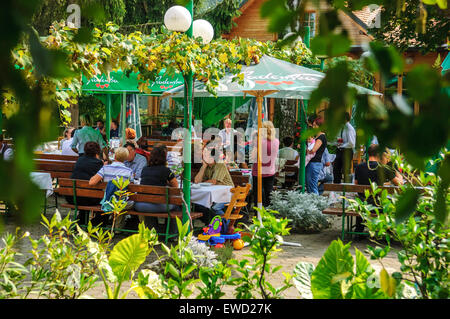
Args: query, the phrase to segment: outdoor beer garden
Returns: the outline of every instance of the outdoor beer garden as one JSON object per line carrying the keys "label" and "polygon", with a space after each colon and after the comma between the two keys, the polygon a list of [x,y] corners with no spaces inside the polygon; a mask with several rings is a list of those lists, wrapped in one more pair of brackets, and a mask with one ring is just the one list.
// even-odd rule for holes
{"label": "outdoor beer garden", "polygon": [[[449,299],[449,270],[450,105],[447,1],[377,1],[368,6],[364,0],[351,2],[250,0],[174,1],[170,4],[151,0],[85,1],[63,4],[46,1],[7,0],[1,7],[14,13],[0,21],[5,45],[0,48],[0,90],[2,95],[0,121],[0,299]],[[414,33],[403,19],[414,19]]]}

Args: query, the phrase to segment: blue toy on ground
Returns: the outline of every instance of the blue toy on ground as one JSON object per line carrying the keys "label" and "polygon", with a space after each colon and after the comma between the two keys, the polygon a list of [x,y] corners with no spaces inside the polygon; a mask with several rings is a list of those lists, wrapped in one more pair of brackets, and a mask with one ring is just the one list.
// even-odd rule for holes
{"label": "blue toy on ground", "polygon": [[207,242],[209,245],[217,247],[222,247],[226,240],[233,240],[240,239],[241,237],[240,233],[231,234],[227,235],[220,233],[222,228],[223,223],[221,216],[218,215],[213,218],[208,226],[203,228],[203,234],[198,234],[198,240],[201,242]]}

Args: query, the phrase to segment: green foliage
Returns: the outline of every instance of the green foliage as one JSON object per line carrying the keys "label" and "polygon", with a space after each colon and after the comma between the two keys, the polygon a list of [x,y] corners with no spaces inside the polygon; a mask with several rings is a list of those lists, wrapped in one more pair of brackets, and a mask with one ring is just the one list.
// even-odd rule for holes
{"label": "green foliage", "polygon": [[[6,236],[2,237],[3,246],[0,250],[0,272],[2,275],[0,278],[0,299],[8,299],[18,297],[20,294],[20,290],[26,279],[28,271],[24,265],[15,261],[16,257],[22,256],[15,247],[20,240],[18,232],[18,228],[15,235],[11,234],[6,234]],[[23,236],[29,235],[27,234]]]}
{"label": "green foliage", "polygon": [[394,297],[396,293],[401,293],[400,287],[395,279],[387,273],[383,267],[378,281],[374,270],[368,261],[359,250],[355,247],[355,261],[349,250],[350,243],[345,245],[339,240],[335,240],[330,245],[315,268],[312,263],[302,262],[298,263],[294,271],[294,282],[302,297],[308,299],[312,298],[317,299],[382,299]]}
{"label": "green foliage", "polygon": [[78,98],[78,102],[79,114],[90,114],[95,122],[97,120],[99,119],[104,121],[105,119],[105,115],[106,109],[104,104],[98,99],[95,96],[91,95],[82,95]]}
{"label": "green foliage", "polygon": [[314,194],[306,193],[302,193],[295,191],[288,191],[284,193],[275,190],[271,195],[271,204],[268,208],[277,212],[284,218],[288,218],[290,227],[294,230],[305,232],[315,232],[320,231],[329,227],[330,223],[326,215],[322,214],[322,212],[325,208],[329,207],[328,198]]}
{"label": "green foliage", "polygon": [[[115,299],[119,298],[120,290],[123,282],[129,280],[133,279],[135,273],[148,256],[152,251],[154,246],[158,243],[155,229],[150,230],[145,227],[144,222],[139,225],[139,233],[130,236],[122,240],[114,246],[110,254],[107,264],[103,263],[99,268],[102,279],[104,283],[108,299]],[[153,291],[148,280],[148,274],[144,273],[139,275],[138,280],[140,288],[140,292],[145,291],[149,294],[149,290]],[[125,299],[129,290],[120,297]],[[145,280],[147,280],[147,284],[144,285]],[[130,289],[134,289],[137,286],[134,286]]]}
{"label": "green foliage", "polygon": [[423,53],[435,51],[446,43],[446,38],[448,34],[450,26],[450,22],[448,18],[448,13],[443,9],[443,4],[447,5],[447,0],[441,1],[429,0],[425,1],[421,0],[409,0],[403,1],[404,5],[399,9],[396,1],[384,1],[381,11],[381,23],[380,28],[372,29],[371,33],[378,39],[393,46],[402,52],[411,47],[417,48]]}
{"label": "green foliage", "polygon": [[199,280],[192,276],[193,271],[198,269],[193,252],[188,246],[192,236],[192,232],[189,232],[189,221],[183,225],[180,220],[176,218],[179,236],[177,245],[169,247],[163,244],[161,244],[163,250],[169,258],[166,262],[164,272],[160,277],[163,283],[163,286],[172,299],[180,299],[183,297],[187,298],[194,292],[195,286],[194,286]]}
{"label": "green foliage", "polygon": [[272,268],[270,262],[276,252],[280,251],[279,246],[282,242],[282,236],[289,234],[288,221],[286,218],[278,219],[274,216],[277,212],[263,208],[258,210],[261,218],[261,224],[257,217],[254,217],[253,224],[246,228],[252,233],[251,237],[244,236],[244,241],[248,242],[251,254],[248,256],[253,260],[244,259],[240,261],[232,259],[228,263],[233,266],[234,270],[240,274],[240,277],[231,279],[230,284],[236,286],[235,291],[236,298],[240,299],[259,298],[253,294],[254,289],[259,289],[260,296],[265,299],[274,298],[281,298],[281,293],[285,290],[292,286],[291,282],[291,274],[283,273],[285,279],[281,287],[275,287],[268,281],[268,277],[279,271],[281,266]]}
{"label": "green foliage", "polygon": [[[109,234],[89,226],[86,233],[79,228],[74,222],[70,220],[68,215],[62,220],[58,210],[49,220],[42,215],[42,223],[48,230],[48,234],[34,240],[28,232],[19,238],[18,233],[14,236],[8,235],[3,240],[5,247],[0,252],[0,267],[2,275],[0,298],[27,298],[72,299],[81,297],[94,285],[98,278],[97,269],[104,259],[104,254],[108,246]],[[23,239],[29,239],[31,246],[30,257],[21,265],[14,259],[20,256],[15,249]],[[92,242],[90,237],[96,237],[96,243]]]}
{"label": "green foliage", "polygon": [[[79,0],[74,3],[79,4],[81,9],[81,23],[82,27],[87,27],[91,28],[105,21],[111,21],[117,24],[121,24],[126,14],[124,0],[102,0],[98,1],[86,0]],[[39,6],[33,16],[31,23],[34,28],[38,31],[40,35],[47,35],[50,27],[54,21],[66,20],[70,14],[66,12],[68,5],[75,2],[74,1],[62,0],[41,0]]]}
{"label": "green foliage", "polygon": [[373,84],[374,77],[373,73],[369,71],[364,67],[364,63],[359,59],[353,59],[349,57],[345,56],[341,56],[339,57],[335,57],[330,59],[326,59],[325,62],[324,72],[328,72],[328,69],[332,68],[342,61],[346,61],[350,71],[350,76],[349,80],[350,82],[361,86],[367,88],[371,89]]}
{"label": "green foliage", "polygon": [[[448,186],[444,191],[440,186],[444,181],[440,176],[432,173],[425,173],[414,168],[399,157],[395,159],[395,165],[401,169],[405,178],[416,187],[421,187],[414,190],[406,186],[402,186],[400,193],[393,196],[387,196],[386,191],[382,191],[374,186],[377,197],[376,208],[368,206],[359,199],[351,200],[354,208],[361,212],[371,235],[377,238],[386,238],[387,246],[376,242],[377,246],[370,249],[371,256],[376,259],[383,258],[390,249],[391,241],[394,240],[402,246],[397,255],[401,266],[401,272],[397,276],[405,281],[414,283],[419,289],[421,298],[448,298],[449,281],[448,266],[449,261],[448,220],[448,208],[450,204],[450,199]],[[369,210],[375,208],[376,217],[370,215]],[[449,153],[445,152],[440,159],[448,158]],[[444,212],[438,212],[441,208]]]}
{"label": "green foliage", "polygon": [[198,287],[200,293],[197,297],[197,299],[218,299],[226,294],[222,290],[224,286],[228,283],[229,279],[231,276],[231,269],[227,265],[222,263],[219,263],[212,268],[202,267],[199,272],[199,277],[201,281],[204,285],[204,287]]}

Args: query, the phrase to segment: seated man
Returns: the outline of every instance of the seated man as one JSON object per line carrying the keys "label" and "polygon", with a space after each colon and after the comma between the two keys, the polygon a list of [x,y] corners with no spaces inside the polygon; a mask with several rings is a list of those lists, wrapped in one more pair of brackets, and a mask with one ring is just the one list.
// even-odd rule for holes
{"label": "seated man", "polygon": [[[216,162],[215,157],[215,149],[209,149],[205,148],[203,152],[203,159],[202,166],[197,174],[194,179],[194,183],[209,182],[215,185],[223,185],[234,186],[234,184],[230,174],[224,162]],[[215,215],[224,215],[224,208],[226,203],[213,203],[211,208],[213,215],[208,208],[200,205],[196,205],[196,210],[202,212],[204,216],[200,219],[207,225]]]}
{"label": "seated man", "polygon": [[124,146],[128,151],[129,155],[126,161],[124,161],[124,165],[129,168],[132,169],[135,180],[141,178],[141,173],[143,168],[147,166],[147,158],[143,155],[137,153],[135,145],[131,142],[127,142]]}
{"label": "seated man", "polygon": [[[294,141],[292,137],[286,136],[288,137],[283,138],[283,143],[284,147],[283,148],[279,150],[279,155],[278,153],[279,158],[282,158],[288,160],[299,160],[299,153],[292,147]],[[297,165],[298,167],[298,162]]]}
{"label": "seated man", "polygon": [[195,183],[209,182],[215,185],[225,185],[234,186],[231,176],[227,169],[226,164],[222,162],[216,162],[215,157],[215,149],[204,149],[203,156],[202,166],[200,169],[194,180]]}
{"label": "seated man", "polygon": [[324,190],[324,184],[326,183],[330,183],[333,181],[333,177],[332,168],[331,164],[336,156],[335,154],[331,154],[329,153],[327,148],[326,147],[322,156],[322,161],[323,167],[320,172],[319,175],[318,182],[319,180],[319,185],[318,189],[319,191],[319,195],[323,195],[322,194]]}
{"label": "seated man", "polygon": [[[368,162],[363,162],[358,165],[355,170],[355,184],[364,185],[370,185],[371,182],[381,186],[388,182],[392,182],[395,185],[399,185],[403,184],[403,178],[398,172],[386,165],[389,160],[389,153],[384,152],[381,161],[380,158],[378,145],[372,144],[368,149]],[[362,225],[362,218],[358,216],[356,220],[356,232],[362,232],[364,229],[364,225]],[[367,203],[376,206],[376,202],[375,197],[371,196],[367,199]],[[364,201],[366,196],[362,193],[358,193],[359,198]]]}
{"label": "seated man", "polygon": [[[131,168],[125,166],[124,161],[128,158],[129,154],[127,148],[120,147],[115,150],[115,157],[113,163],[108,165],[104,165],[94,176],[89,179],[89,185],[95,185],[102,181],[107,182],[111,181],[116,178],[121,177],[132,180],[133,172]],[[117,222],[117,228],[123,225],[124,220],[123,215],[118,217]],[[124,209],[128,210],[132,208],[135,202],[129,201],[127,205]],[[105,217],[100,222],[106,222],[109,216],[104,215],[101,217]],[[104,198],[104,200],[110,200],[108,199]]]}

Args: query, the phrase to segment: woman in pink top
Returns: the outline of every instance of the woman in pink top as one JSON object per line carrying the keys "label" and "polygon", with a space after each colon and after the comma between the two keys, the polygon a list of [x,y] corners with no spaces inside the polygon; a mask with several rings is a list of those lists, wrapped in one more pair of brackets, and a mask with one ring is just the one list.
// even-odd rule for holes
{"label": "woman in pink top", "polygon": [[[276,131],[271,121],[266,121],[262,123],[261,135],[262,141],[262,148],[262,168],[262,203],[264,207],[270,206],[270,195],[273,189],[276,170],[276,160],[279,149],[279,141],[276,137]],[[257,139],[254,137],[254,146],[252,152],[253,165],[252,168],[253,185],[255,202],[255,206],[257,206],[257,197],[256,193],[257,187]]]}

